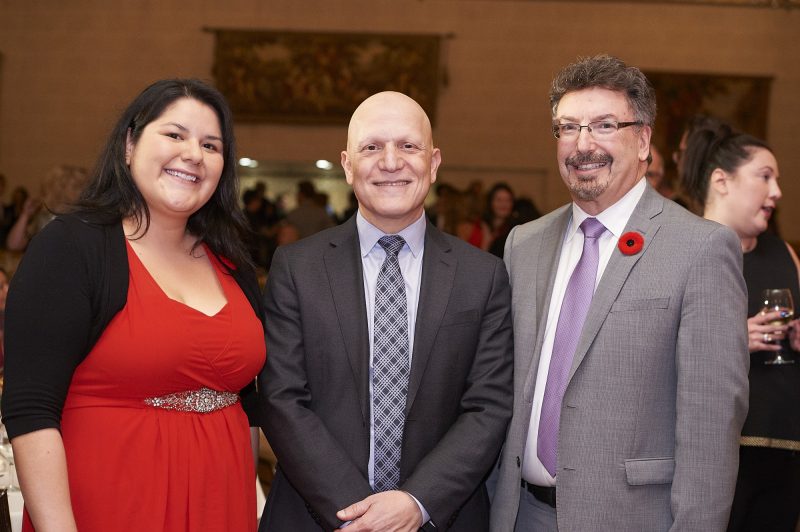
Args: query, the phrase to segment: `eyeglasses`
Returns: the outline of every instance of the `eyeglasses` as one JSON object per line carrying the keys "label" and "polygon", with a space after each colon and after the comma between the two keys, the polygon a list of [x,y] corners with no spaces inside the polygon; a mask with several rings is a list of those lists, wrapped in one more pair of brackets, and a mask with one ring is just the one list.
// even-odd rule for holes
{"label": "eyeglasses", "polygon": [[552,129],[555,138],[560,139],[572,140],[577,139],[582,129],[586,128],[593,138],[598,139],[608,139],[620,129],[631,126],[640,126],[644,123],[640,121],[628,122],[620,122],[609,120],[598,120],[585,125],[574,123],[553,124]]}

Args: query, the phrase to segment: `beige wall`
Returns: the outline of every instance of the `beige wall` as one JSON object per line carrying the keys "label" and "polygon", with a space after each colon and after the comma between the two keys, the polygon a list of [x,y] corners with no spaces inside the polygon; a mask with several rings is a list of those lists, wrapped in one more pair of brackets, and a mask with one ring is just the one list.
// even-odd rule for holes
{"label": "beige wall", "polygon": [[[541,206],[548,210],[568,200],[555,167],[554,142],[550,135],[546,93],[552,74],[577,56],[608,52],[644,69],[774,76],[767,134],[780,163],[784,193],[780,223],[787,239],[800,240],[800,179],[800,97],[800,10],[698,7],[660,4],[475,0],[228,0],[224,1],[130,0],[0,0],[0,172],[6,173],[11,185],[25,183],[34,188],[47,168],[60,163],[90,165],[117,112],[146,84],[161,77],[188,76],[211,78],[213,38],[203,27],[392,32],[429,32],[455,35],[446,42],[443,57],[449,76],[449,86],[441,89],[435,137],[444,154],[443,179],[460,183],[476,176],[510,180],[518,190],[533,194]],[[345,135],[345,128],[240,124],[237,128],[240,154],[260,159],[299,161],[322,158],[338,161]],[[504,175],[493,175],[489,168],[519,169]]]}

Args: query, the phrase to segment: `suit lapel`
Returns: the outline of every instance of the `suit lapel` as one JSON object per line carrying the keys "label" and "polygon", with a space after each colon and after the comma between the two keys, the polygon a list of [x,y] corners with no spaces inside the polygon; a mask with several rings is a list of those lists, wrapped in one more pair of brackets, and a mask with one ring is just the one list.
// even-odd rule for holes
{"label": "suit lapel", "polygon": [[664,198],[653,189],[648,184],[642,197],[633,212],[627,224],[623,233],[631,231],[639,232],[644,238],[644,244],[642,249],[639,253],[632,255],[623,255],[616,246],[605,269],[592,300],[574,358],[569,377],[571,379],[584,358],[610,311],[612,305],[618,296],[633,267],[647,251],[660,226],[657,217],[663,210]]}
{"label": "suit lapel", "polygon": [[334,231],[330,241],[330,246],[324,254],[323,258],[343,339],[358,392],[363,418],[366,422],[369,418],[370,407],[369,392],[369,337],[364,292],[362,265],[358,235],[354,217]]}
{"label": "suit lapel", "polygon": [[427,223],[426,227],[424,251],[418,307],[416,319],[411,368],[405,408],[405,415],[409,412],[419,387],[430,356],[435,338],[449,301],[454,279],[457,263],[455,256],[451,253],[452,249],[438,229]]}

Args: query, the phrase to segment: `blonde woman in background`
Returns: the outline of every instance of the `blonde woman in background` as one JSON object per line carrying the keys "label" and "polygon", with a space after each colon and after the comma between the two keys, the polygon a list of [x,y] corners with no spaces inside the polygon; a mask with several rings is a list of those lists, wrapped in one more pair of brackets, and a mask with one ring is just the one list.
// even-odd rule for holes
{"label": "blonde woman in background", "polygon": [[86,169],[79,167],[67,165],[59,165],[50,170],[47,174],[41,186],[41,197],[28,197],[19,216],[9,232],[6,242],[7,249],[14,251],[20,251],[26,248],[32,236],[39,231],[59,213],[63,212],[78,199],[81,191],[88,181],[88,173]]}

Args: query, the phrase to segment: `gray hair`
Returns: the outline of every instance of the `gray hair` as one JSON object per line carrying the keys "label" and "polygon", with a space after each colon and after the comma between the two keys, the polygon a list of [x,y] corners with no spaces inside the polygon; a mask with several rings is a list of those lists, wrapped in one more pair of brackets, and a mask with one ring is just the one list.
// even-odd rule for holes
{"label": "gray hair", "polygon": [[560,71],[553,80],[549,95],[552,113],[554,117],[560,100],[566,93],[597,87],[624,93],[629,104],[633,110],[637,121],[652,127],[656,116],[656,105],[654,89],[642,72],[637,67],[627,66],[621,59],[603,54],[592,57],[580,58]]}

